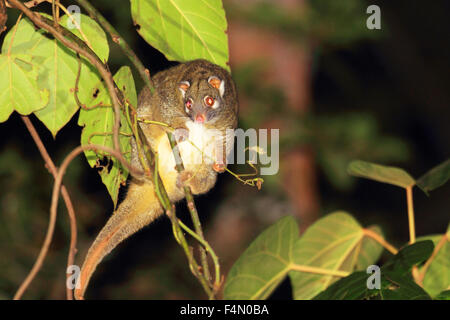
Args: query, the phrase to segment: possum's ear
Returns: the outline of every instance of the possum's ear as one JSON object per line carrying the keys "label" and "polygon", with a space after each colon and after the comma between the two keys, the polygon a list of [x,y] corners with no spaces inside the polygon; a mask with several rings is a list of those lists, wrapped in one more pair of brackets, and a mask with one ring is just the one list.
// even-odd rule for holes
{"label": "possum's ear", "polygon": [[179,89],[182,94],[183,98],[185,97],[185,94],[188,88],[190,87],[190,83],[187,81],[183,81],[179,83]]}
{"label": "possum's ear", "polygon": [[208,78],[208,83],[213,87],[219,90],[220,95],[222,98],[225,90],[225,81],[224,81],[220,79],[216,76],[212,76]]}

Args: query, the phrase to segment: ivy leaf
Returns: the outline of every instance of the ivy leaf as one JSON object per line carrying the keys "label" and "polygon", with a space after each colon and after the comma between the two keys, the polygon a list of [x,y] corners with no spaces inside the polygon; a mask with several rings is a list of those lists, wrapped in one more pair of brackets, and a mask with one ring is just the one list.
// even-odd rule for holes
{"label": "ivy leaf", "polygon": [[139,34],[151,45],[163,53],[169,60],[186,61],[202,58],[208,60],[229,70],[228,61],[229,57],[228,48],[228,41],[226,33],[227,25],[225,14],[221,0],[204,0],[196,1],[174,0],[131,0],[131,11],[134,23],[138,28]]}
{"label": "ivy leaf", "polygon": [[351,175],[365,178],[377,181],[394,185],[405,188],[415,186],[415,181],[407,172],[402,169],[394,167],[390,167],[372,163],[368,162],[362,161],[357,160],[350,163],[348,167],[348,173]]}
{"label": "ivy leaf", "polygon": [[422,189],[427,195],[429,191],[431,191],[445,184],[450,178],[450,158],[444,162],[430,170],[418,179],[417,182],[418,187]]}
{"label": "ivy leaf", "polygon": [[[93,89],[91,98],[88,102],[88,108],[80,110],[78,124],[84,127],[81,136],[81,144],[84,145],[92,144],[106,146],[114,149],[113,137],[114,119],[114,110],[109,95],[108,91],[103,82],[99,82]],[[99,168],[99,173],[115,205],[117,204],[117,199],[120,186],[125,184],[129,172],[124,167],[117,159],[100,151],[86,150],[85,155],[91,167]],[[118,87],[122,90],[126,100],[136,103],[137,97],[133,78],[129,67],[123,67],[114,75],[114,79]],[[131,147],[132,131],[127,119],[121,111],[121,123],[119,139],[121,150],[126,160],[129,161],[131,157]]]}
{"label": "ivy leaf", "polygon": [[37,69],[37,65],[33,63],[31,55],[21,54],[14,54],[8,53],[0,55],[0,72],[3,76],[0,79],[0,122],[6,121],[14,110],[23,115],[27,115],[44,107],[48,102],[48,90],[39,90],[37,80],[38,73]]}
{"label": "ivy leaf", "polygon": [[[351,216],[344,212],[337,212],[326,216],[318,221],[310,227],[305,232],[296,243],[293,250],[293,262],[299,265],[303,265],[335,271],[343,271],[352,272],[356,267],[367,266],[376,262],[381,254],[380,246],[373,239],[365,237],[364,230],[358,222]],[[335,276],[303,272],[293,270],[289,273],[293,290],[293,295],[295,299],[310,299],[322,291],[339,278]]]}
{"label": "ivy leaf", "polygon": [[298,228],[297,224],[292,216],[288,216],[283,218],[260,234],[237,260],[231,269],[227,277],[224,290],[224,299],[266,299],[275,288],[285,277],[289,270],[289,265],[292,260],[292,250],[294,243],[298,237]]}

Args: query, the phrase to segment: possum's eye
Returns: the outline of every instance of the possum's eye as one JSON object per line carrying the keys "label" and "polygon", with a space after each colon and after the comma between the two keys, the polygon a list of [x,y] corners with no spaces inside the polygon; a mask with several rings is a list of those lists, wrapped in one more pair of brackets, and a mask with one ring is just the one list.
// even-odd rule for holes
{"label": "possum's eye", "polygon": [[210,96],[206,96],[204,97],[204,101],[206,105],[206,106],[211,107],[213,107],[215,104],[215,99]]}
{"label": "possum's eye", "polygon": [[192,107],[193,101],[190,97],[185,103],[186,111],[187,113]]}

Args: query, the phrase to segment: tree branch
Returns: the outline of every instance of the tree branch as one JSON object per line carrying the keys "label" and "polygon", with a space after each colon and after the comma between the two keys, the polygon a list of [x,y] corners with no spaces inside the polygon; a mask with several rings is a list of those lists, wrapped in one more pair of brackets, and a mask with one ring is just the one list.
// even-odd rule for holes
{"label": "tree branch", "polygon": [[0,0],[0,34],[4,31],[6,30],[7,15],[6,11],[6,7],[5,0]]}
{"label": "tree branch", "polygon": [[[77,232],[76,217],[72,202],[65,186],[63,184],[61,187],[61,193],[67,209],[69,218],[70,226],[70,233],[71,235],[69,252],[67,262],[67,267],[74,264],[74,258],[77,251],[76,247],[77,239]],[[28,116],[21,116],[21,117],[34,141],[51,174],[52,174],[55,179],[57,175],[57,169],[47,151],[40,137]],[[67,300],[73,300],[73,293],[71,289],[67,288],[66,289]],[[68,278],[71,276],[67,273],[66,277]]]}
{"label": "tree branch", "polygon": [[31,270],[17,291],[14,297],[14,301],[20,299],[24,292],[41,268],[51,243],[55,226],[57,211],[58,197],[62,182],[63,177],[67,168],[70,163],[77,155],[86,150],[98,150],[107,152],[119,159],[124,159],[120,162],[129,170],[137,170],[130,165],[123,157],[123,156],[114,149],[99,145],[86,145],[84,146],[79,146],[70,152],[68,156],[64,160],[55,178],[54,188],[53,188],[50,212],[50,219],[45,239],[38,256]]}
{"label": "tree branch", "polygon": [[117,31],[103,16],[100,12],[95,9],[88,1],[84,0],[76,0],[88,13],[90,17],[96,20],[111,37],[112,40],[121,48],[124,53],[134,65],[147,87],[151,90],[152,94],[154,91],[154,87],[153,82],[150,76],[150,72],[143,64],[121,35]]}
{"label": "tree branch", "polygon": [[[207,243],[204,237],[201,224],[195,204],[193,195],[189,186],[185,186],[184,189],[186,199],[188,208],[195,228],[196,233],[199,239],[201,239],[200,243]],[[176,164],[176,170],[180,173],[184,171],[184,167],[174,135],[170,133],[167,133],[171,146],[174,156]],[[211,275],[209,269],[206,252],[204,248],[200,246],[200,250],[202,265],[205,277],[209,281],[211,281]],[[221,281],[220,276],[220,266],[218,263],[217,259],[213,259],[215,267],[216,272],[215,281],[213,287],[215,292],[219,290]],[[215,254],[210,247],[209,250],[214,258]]]}

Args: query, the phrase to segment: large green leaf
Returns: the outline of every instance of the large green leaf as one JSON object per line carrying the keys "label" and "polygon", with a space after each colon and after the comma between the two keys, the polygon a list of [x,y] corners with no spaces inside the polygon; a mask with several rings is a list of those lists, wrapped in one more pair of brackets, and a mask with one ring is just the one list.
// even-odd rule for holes
{"label": "large green leaf", "polygon": [[[431,296],[435,296],[444,290],[450,290],[450,224],[445,234],[421,237],[417,239],[419,241],[427,239],[433,241],[436,249],[436,252],[432,258],[431,262],[427,267],[423,281],[423,287]],[[421,267],[420,272],[425,271]]]}
{"label": "large green leaf", "polygon": [[[87,102],[87,108],[80,111],[78,124],[84,127],[82,131],[81,140],[82,145],[92,144],[106,146],[114,149],[113,139],[114,113],[108,91],[103,82],[98,82],[93,89],[91,97]],[[86,150],[85,154],[90,166],[100,168],[99,173],[115,205],[117,204],[118,191],[121,185],[125,184],[128,175],[128,171],[124,167],[117,159],[102,152],[96,152],[92,150]],[[123,67],[114,75],[114,79],[118,87],[123,92],[125,99],[136,106],[137,100],[136,91],[133,78],[129,67]],[[129,124],[124,114],[121,111],[121,123],[119,139],[121,150],[125,158],[129,161],[131,154],[131,136],[132,132]]]}
{"label": "large green leaf", "polygon": [[410,274],[413,266],[418,264],[424,261],[429,258],[433,251],[434,247],[433,242],[429,240],[419,241],[411,245],[407,246],[403,248],[393,257],[386,262],[383,266],[384,270],[391,272],[396,273],[402,276]]}
{"label": "large green leaf", "polygon": [[[105,33],[95,20],[83,14],[80,14],[80,28],[73,28],[69,30],[88,45],[96,54],[102,62],[107,62],[109,55],[109,47],[107,38]],[[65,26],[71,21],[67,15],[63,15],[60,20],[60,25]]]}
{"label": "large green leaf", "polygon": [[227,37],[226,33],[227,25],[225,14],[221,0],[201,0],[197,1],[175,0],[131,0],[131,11],[134,23],[139,26],[138,32],[148,43],[163,53],[169,60],[186,61],[201,58],[206,59],[229,70],[227,63],[229,58]]}
{"label": "large green leaf", "polygon": [[369,276],[365,271],[357,271],[346,277],[341,279],[334,283],[330,286],[324,291],[317,295],[313,300],[356,300],[367,299],[378,294],[377,290],[372,290],[368,289],[367,284],[367,280]]}
{"label": "large green leaf", "polygon": [[367,280],[371,275],[363,271],[354,273],[335,282],[324,291],[317,295],[314,299],[321,300],[341,300],[370,299],[403,300],[419,300],[430,299],[430,296],[419,286],[414,282],[411,276],[411,270],[413,266],[427,259],[433,250],[433,244],[428,240],[423,242],[418,242],[401,250],[380,269],[380,288],[369,289],[367,285]]}
{"label": "large green leaf", "polygon": [[409,278],[400,276],[397,274],[385,273],[381,273],[381,289],[369,289],[367,285],[367,280],[370,275],[362,271],[360,272],[356,272],[334,283],[326,290],[315,297],[314,300],[355,300],[372,299],[395,300],[429,300],[430,296],[419,286]]}
{"label": "large green leaf", "polygon": [[348,167],[348,173],[352,175],[369,179],[398,186],[405,188],[410,187],[415,185],[415,181],[407,172],[402,169],[394,167],[390,167],[376,164],[368,162],[362,161],[357,160],[350,163]]}
{"label": "large green leaf", "polygon": [[446,290],[442,292],[437,295],[434,299],[437,300],[450,300],[450,290]]}
{"label": "large green leaf", "polygon": [[304,234],[299,238],[296,223],[292,217],[285,217],[262,233],[241,256],[232,268],[227,278],[224,293],[226,299],[262,299],[268,297],[277,285],[289,274],[296,299],[310,299],[323,290],[346,272],[351,272],[356,269],[365,269],[379,259],[382,249],[379,243],[367,236],[367,230],[382,237],[379,227],[373,226],[365,230],[349,215],[343,212],[337,212],[321,219],[308,229]]}
{"label": "large green leaf", "polygon": [[224,299],[265,299],[285,277],[289,270],[289,266],[292,260],[292,249],[298,237],[298,227],[293,217],[288,216],[281,219],[258,236],[240,257],[233,266],[228,275],[224,290]]}
{"label": "large green leaf", "polygon": [[37,81],[38,71],[37,65],[31,61],[32,57],[26,54],[14,54],[8,53],[0,55],[0,85],[0,122],[6,121],[12,112],[16,111],[23,115],[27,115],[44,107],[48,102],[48,90],[39,90]]}
{"label": "large green leaf", "polygon": [[[379,246],[374,240],[365,237],[364,230],[354,218],[345,212],[338,212],[326,216],[318,221],[307,230],[296,243],[293,250],[293,262],[298,265],[308,266],[335,271],[342,271],[351,272],[357,267],[366,267],[371,264],[375,263],[378,259],[381,253]],[[295,299],[309,299],[315,296],[326,288],[332,283],[338,279],[336,276],[294,271],[290,271],[289,275],[293,289],[293,295]],[[377,231],[377,229],[372,229],[372,231]]]}
{"label": "large green leaf", "polygon": [[[28,19],[22,19],[6,36],[3,48],[7,48],[13,53],[23,53],[31,55],[33,63],[39,65],[38,74],[38,87],[49,92],[49,102],[46,107],[35,112],[36,116],[41,120],[54,136],[72,117],[78,109],[74,96],[75,81],[78,70],[78,61],[74,52],[66,48],[55,39],[47,38],[42,30],[36,30],[33,25]],[[93,50],[99,55],[102,60],[107,59],[109,49],[105,33],[101,29],[91,18],[81,14],[81,29],[85,37],[79,35],[83,40],[87,40],[91,45]],[[78,96],[82,104],[88,99],[91,89],[101,79],[86,60],[82,59],[82,64],[78,89]],[[67,16],[62,16],[60,23],[64,26],[67,22]],[[72,29],[76,35],[80,34],[79,29]]]}
{"label": "large green leaf", "polygon": [[403,276],[396,273],[384,272],[382,270],[382,274],[383,284],[381,290],[381,299],[386,300],[431,300],[431,298],[427,292],[413,281],[411,277]]}
{"label": "large green leaf", "polygon": [[450,178],[450,158],[448,160],[433,168],[426,173],[417,180],[417,185],[426,193],[435,189],[445,184]]}

